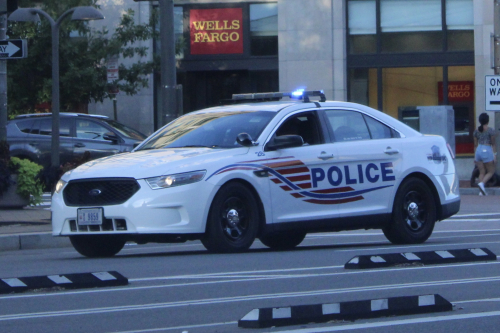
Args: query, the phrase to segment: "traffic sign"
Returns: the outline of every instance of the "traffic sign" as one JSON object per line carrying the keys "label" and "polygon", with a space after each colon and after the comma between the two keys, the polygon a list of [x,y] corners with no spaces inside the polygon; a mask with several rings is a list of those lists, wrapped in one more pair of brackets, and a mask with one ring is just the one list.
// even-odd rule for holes
{"label": "traffic sign", "polygon": [[500,111],[500,75],[485,75],[485,91],[486,97],[485,102],[486,100],[485,111]]}
{"label": "traffic sign", "polygon": [[0,59],[18,59],[27,57],[27,40],[21,39],[17,40],[0,40]]}

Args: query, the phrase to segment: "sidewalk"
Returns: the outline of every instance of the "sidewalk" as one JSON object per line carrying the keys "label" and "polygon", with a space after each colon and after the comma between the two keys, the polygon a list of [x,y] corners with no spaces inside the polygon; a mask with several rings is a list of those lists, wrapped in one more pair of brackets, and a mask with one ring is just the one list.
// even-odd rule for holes
{"label": "sidewalk", "polygon": [[[41,206],[33,207],[25,207],[22,209],[0,209],[0,251],[6,251],[24,249],[55,248],[71,246],[70,242],[68,237],[52,237],[51,230],[50,194],[44,194],[43,202]],[[494,212],[498,210],[495,196],[500,195],[500,187],[491,187],[486,189],[488,194],[492,197],[481,197],[478,195],[479,191],[477,187],[470,188],[470,181],[461,180],[460,183],[460,193],[462,196],[461,213],[465,213],[469,210],[479,205],[484,206],[484,211],[489,211]]]}

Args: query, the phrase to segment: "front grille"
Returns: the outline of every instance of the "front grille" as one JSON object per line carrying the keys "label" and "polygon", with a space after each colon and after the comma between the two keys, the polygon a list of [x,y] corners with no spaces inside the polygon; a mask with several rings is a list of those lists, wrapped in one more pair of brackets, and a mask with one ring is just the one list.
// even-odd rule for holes
{"label": "front grille", "polygon": [[75,180],[68,183],[63,192],[64,199],[67,206],[101,206],[121,204],[126,201],[136,193],[141,188],[134,178],[97,178],[95,179]]}

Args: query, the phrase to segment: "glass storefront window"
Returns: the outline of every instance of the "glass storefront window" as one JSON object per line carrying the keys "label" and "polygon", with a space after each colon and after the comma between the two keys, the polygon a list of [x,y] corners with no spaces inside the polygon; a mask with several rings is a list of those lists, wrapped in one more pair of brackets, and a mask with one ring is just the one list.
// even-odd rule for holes
{"label": "glass storefront window", "polygon": [[369,106],[376,109],[378,100],[377,99],[377,70],[373,68],[358,68],[354,69],[349,69],[349,95],[348,99],[349,101]]}
{"label": "glass storefront window", "polygon": [[372,53],[376,53],[376,4],[375,0],[351,0],[348,4],[348,26],[350,42],[349,44],[350,48],[349,53],[353,54]]}
{"label": "glass storefront window", "polygon": [[443,71],[442,67],[408,67],[404,68],[384,68],[382,71],[383,92],[382,90],[383,100],[383,111],[397,119],[399,116],[399,110],[409,107],[420,106],[430,106],[439,104],[438,82],[443,80]]}
{"label": "glass storefront window", "polygon": [[250,4],[250,28],[251,50],[251,55],[256,56],[278,55],[278,11],[276,3],[268,3],[264,4]]}
{"label": "glass storefront window", "polygon": [[180,59],[184,58],[185,42],[185,40],[183,34],[183,7],[182,7],[176,6],[178,7],[174,7],[174,29],[176,48],[176,59]]}
{"label": "glass storefront window", "polygon": [[[183,27],[183,7],[179,6],[174,6],[174,29],[176,48],[176,59],[184,59],[184,54],[186,43],[183,32],[184,28]],[[160,31],[160,23],[158,19],[155,26],[156,33],[158,37],[154,39],[155,47],[158,53],[161,48],[161,42],[159,37]],[[159,10],[158,7],[155,7],[155,10]]]}
{"label": "glass storefront window", "polygon": [[473,0],[446,0],[446,21],[448,33],[448,43],[447,48],[451,51],[474,51],[474,37]]}

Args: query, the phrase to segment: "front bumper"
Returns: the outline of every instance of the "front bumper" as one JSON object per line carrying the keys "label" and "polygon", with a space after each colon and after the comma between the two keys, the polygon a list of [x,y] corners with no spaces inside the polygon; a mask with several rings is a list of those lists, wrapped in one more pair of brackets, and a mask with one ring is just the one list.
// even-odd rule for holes
{"label": "front bumper", "polygon": [[205,232],[206,218],[216,188],[212,184],[203,180],[197,183],[164,189],[152,190],[144,179],[137,180],[141,188],[129,199],[124,203],[117,205],[102,206],[104,212],[103,217],[103,226],[77,226],[77,208],[91,208],[89,207],[70,207],[65,204],[62,193],[54,193],[52,200],[52,235],[57,236],[64,236],[88,234],[186,234],[201,233]]}

